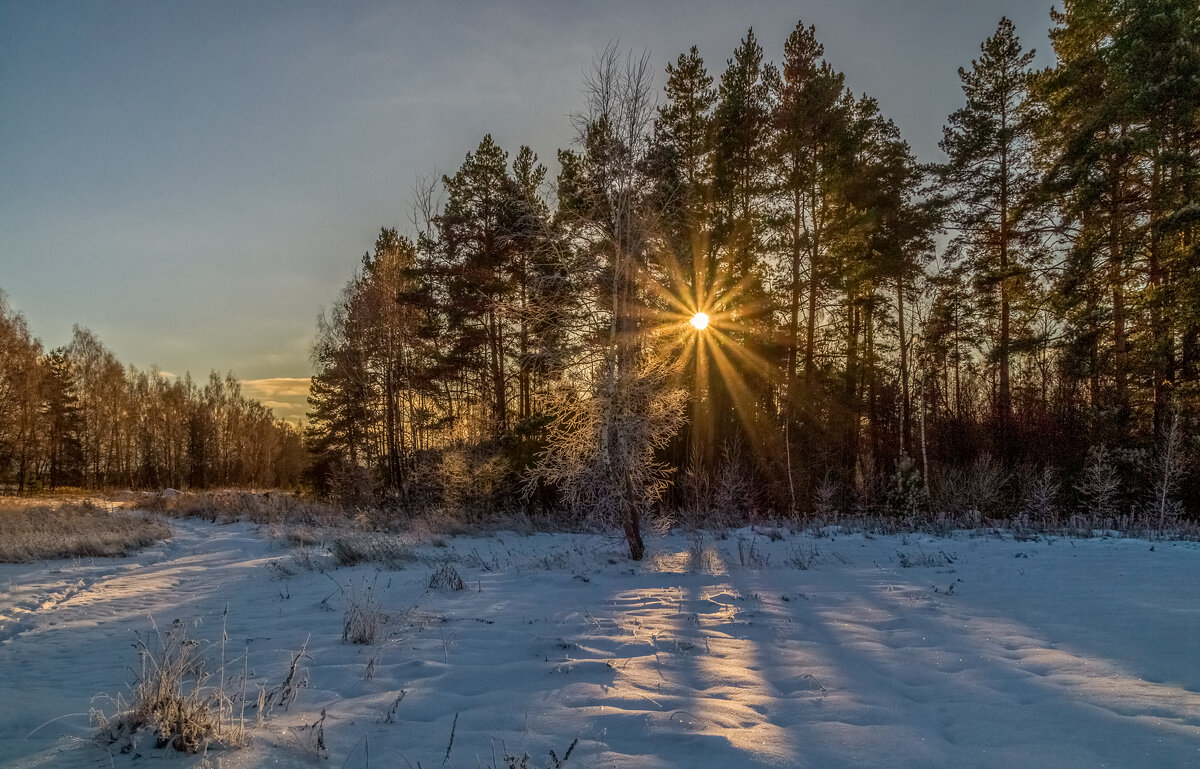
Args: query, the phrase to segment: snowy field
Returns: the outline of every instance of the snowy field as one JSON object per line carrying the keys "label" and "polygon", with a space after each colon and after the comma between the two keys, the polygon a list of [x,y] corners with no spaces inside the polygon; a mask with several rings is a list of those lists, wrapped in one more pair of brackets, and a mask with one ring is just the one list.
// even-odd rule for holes
{"label": "snowy field", "polygon": [[[142,743],[128,755],[96,746],[86,712],[125,690],[140,665],[133,641],[180,619],[217,665],[224,621],[226,668],[246,675],[250,692],[280,683],[295,652],[307,643],[301,672],[307,683],[293,704],[252,730],[248,748],[209,753],[207,765],[227,767],[505,767],[504,754],[530,754],[529,766],[540,769],[578,740],[567,767],[1004,767],[1200,767],[1200,544],[1138,540],[1046,538],[1023,542],[984,536],[788,536],[777,542],[746,528],[721,539],[676,534],[650,540],[647,561],[631,564],[619,540],[597,536],[549,535],[455,538],[419,549],[417,561],[397,570],[322,567],[327,556],[271,543],[250,524],[223,525],[173,520],[174,538],[131,558],[0,566],[0,765],[8,767],[191,767],[203,762]],[[351,597],[362,603],[370,585],[389,621],[379,643],[365,647],[342,642],[344,611]],[[451,560],[466,584],[464,590],[429,589],[430,576],[443,560]],[[315,738],[323,710],[323,756]]]}

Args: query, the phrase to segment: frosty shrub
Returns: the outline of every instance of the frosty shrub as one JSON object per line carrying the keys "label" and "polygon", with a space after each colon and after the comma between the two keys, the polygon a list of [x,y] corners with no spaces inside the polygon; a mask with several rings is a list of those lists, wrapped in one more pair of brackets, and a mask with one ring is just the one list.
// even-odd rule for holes
{"label": "frosty shrub", "polygon": [[740,441],[728,440],[723,443],[722,454],[713,495],[713,505],[717,514],[721,519],[735,521],[745,520],[752,507],[753,489],[749,473],[745,465]]}
{"label": "frosty shrub", "polygon": [[953,465],[943,468],[933,476],[931,487],[932,505],[937,513],[974,526],[985,517],[997,517],[1004,514],[1007,503],[1006,489],[1010,479],[1010,474],[1001,463],[987,453],[977,458],[969,465]]}
{"label": "frosty shrub", "polygon": [[640,517],[667,489],[672,469],[657,459],[655,454],[665,447],[682,422],[686,392],[669,386],[673,368],[670,362],[646,357],[635,371],[627,371],[619,380],[612,365],[593,383],[594,393],[583,396],[572,390],[561,389],[551,404],[548,446],[527,478],[526,493],[531,496],[540,484],[557,486],[565,503],[599,526],[621,525],[631,543],[631,553],[636,561],[641,558]]}
{"label": "frosty shrub", "polygon": [[92,708],[91,717],[100,730],[100,739],[108,745],[120,744],[122,753],[132,751],[137,733],[147,732],[153,735],[156,748],[170,747],[179,752],[196,753],[210,746],[235,747],[245,744],[245,730],[233,718],[233,699],[227,691],[223,668],[215,676],[207,671],[200,643],[188,638],[184,624],[177,619],[166,632],[159,633],[148,643],[140,637],[135,645],[141,659],[140,673],[129,697],[110,698],[116,712],[109,714],[98,708]]}
{"label": "frosty shrub", "polygon": [[754,538],[739,537],[737,541],[737,547],[739,559],[739,563],[742,568],[757,569],[763,569],[767,567],[769,563],[770,555],[762,552]]}
{"label": "frosty shrub", "polygon": [[508,463],[502,455],[485,449],[470,451],[461,447],[454,447],[444,451],[438,464],[435,484],[440,493],[442,510],[446,513],[476,519],[495,508],[495,501],[504,493],[510,470]]}
{"label": "frosty shrub", "polygon": [[1150,465],[1152,476],[1152,498],[1149,508],[1150,514],[1160,530],[1183,514],[1183,504],[1177,497],[1186,462],[1185,450],[1179,425],[1179,413],[1175,412],[1169,425],[1164,431],[1156,453]]}
{"label": "frosty shrub", "polygon": [[416,556],[412,548],[395,535],[386,533],[366,532],[343,528],[331,530],[333,536],[329,539],[328,547],[336,564],[344,566],[351,566],[363,563],[375,563],[391,568],[400,568],[416,560]]}
{"label": "frosty shrub", "polygon": [[701,460],[700,452],[691,452],[688,464],[682,475],[681,483],[683,492],[684,506],[683,512],[685,524],[690,529],[702,528],[711,515],[713,508],[712,476]]}
{"label": "frosty shrub", "polygon": [[1089,449],[1085,467],[1075,486],[1083,506],[1082,515],[1101,521],[1112,518],[1118,511],[1118,497],[1120,489],[1120,480],[1109,450],[1105,445]]}
{"label": "frosty shrub", "polygon": [[919,509],[924,495],[922,477],[913,459],[906,454],[902,454],[898,460],[887,493],[885,504],[889,513],[906,518],[915,516]]}
{"label": "frosty shrub", "polygon": [[430,589],[460,591],[464,589],[465,585],[461,577],[451,563],[445,562],[438,567],[431,576],[428,585]]}
{"label": "frosty shrub", "polygon": [[1052,468],[1045,467],[1039,472],[1033,472],[1024,494],[1020,512],[1031,524],[1042,526],[1056,526],[1058,518],[1057,499],[1060,489],[1060,485]]}
{"label": "frosty shrub", "polygon": [[1003,464],[986,452],[971,463],[968,475],[968,494],[971,507],[986,517],[997,517],[1004,514],[1007,501],[1006,489],[1011,476]]}
{"label": "frosty shrub", "polygon": [[350,508],[372,504],[374,500],[374,492],[369,469],[358,465],[343,464],[336,469],[332,475],[331,484],[332,497],[342,505]]}
{"label": "frosty shrub", "polygon": [[887,491],[887,483],[888,479],[877,470],[873,456],[867,455],[855,468],[853,495],[853,510],[856,515],[864,517],[878,515]]}
{"label": "frosty shrub", "polygon": [[802,546],[794,547],[790,547],[784,562],[787,566],[800,570],[809,570],[822,561],[821,553],[812,543],[806,547]]}
{"label": "frosty shrub", "polygon": [[841,492],[840,484],[827,472],[814,491],[813,496],[813,512],[818,521],[825,522],[834,520],[838,517],[839,509],[838,503]]}

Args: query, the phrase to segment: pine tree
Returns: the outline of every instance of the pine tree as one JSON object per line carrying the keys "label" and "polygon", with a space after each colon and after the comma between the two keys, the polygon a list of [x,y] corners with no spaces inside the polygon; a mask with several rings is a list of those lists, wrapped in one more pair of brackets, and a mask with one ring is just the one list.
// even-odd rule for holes
{"label": "pine tree", "polygon": [[[721,316],[723,336],[705,336],[706,353],[716,361],[708,373],[725,372],[701,384],[709,397],[713,436],[723,435],[743,442],[759,460],[766,461],[777,453],[768,448],[764,440],[775,433],[767,425],[775,410],[773,362],[780,357],[774,347],[774,309],[767,289],[763,258],[766,252],[767,196],[769,185],[772,86],[778,76],[774,65],[763,63],[763,51],[751,29],[734,53],[720,79],[713,119],[713,144],[710,156],[714,202],[711,245],[715,274],[710,312]],[[708,452],[701,465],[715,468],[715,440],[705,437],[699,442]]]}
{"label": "pine tree", "polygon": [[995,33],[982,44],[980,58],[972,61],[971,69],[958,69],[967,104],[949,117],[940,146],[950,158],[941,170],[947,196],[953,201],[948,220],[955,233],[953,253],[964,255],[970,265],[983,308],[992,319],[990,354],[997,367],[995,410],[1003,446],[1009,445],[1012,414],[1012,365],[1019,343],[1028,333],[1014,318],[1014,305],[1029,291],[1034,239],[1029,201],[1038,179],[1033,159],[1033,122],[1029,97],[1034,51],[1023,51],[1011,20],[1002,17]]}
{"label": "pine tree", "polygon": [[450,280],[448,298],[454,303],[449,316],[458,334],[459,356],[475,360],[486,381],[484,394],[489,408],[493,436],[501,435],[510,427],[509,408],[509,371],[517,355],[513,338],[521,333],[513,328],[520,315],[514,311],[513,299],[518,290],[515,277],[517,253],[511,231],[518,212],[514,184],[508,172],[507,155],[488,134],[467,158],[454,176],[442,178],[447,194],[446,206],[436,221]]}
{"label": "pine tree", "polygon": [[54,489],[63,486],[79,485],[82,479],[83,451],[80,439],[80,420],[78,400],[69,357],[63,348],[50,352],[43,360],[45,375],[42,384],[42,413],[46,438],[47,470],[47,480],[49,488]]}
{"label": "pine tree", "polygon": [[1149,383],[1153,430],[1141,430],[1147,436],[1163,429],[1172,396],[1182,380],[1197,378],[1197,337],[1195,272],[1198,265],[1195,234],[1200,215],[1195,205],[1200,154],[1200,88],[1196,73],[1200,71],[1200,11],[1195,4],[1173,0],[1074,0],[1052,14],[1051,40],[1060,61],[1040,78],[1038,91],[1047,113],[1042,143],[1049,167],[1046,182],[1070,236],[1060,288],[1061,304],[1069,319],[1068,349],[1090,381],[1091,404],[1115,440],[1125,440],[1136,427],[1142,397],[1135,389]]}
{"label": "pine tree", "polygon": [[[866,124],[855,170],[847,195],[849,202],[856,209],[863,239],[864,252],[869,265],[869,280],[883,296],[893,298],[893,317],[898,358],[896,362],[899,391],[899,454],[904,455],[913,452],[912,414],[913,410],[911,381],[913,361],[910,338],[913,333],[910,317],[924,268],[932,256],[932,236],[940,227],[940,213],[934,202],[921,197],[925,175],[894,123],[879,114],[874,101],[864,101],[858,106],[859,120]],[[869,412],[874,415],[880,411],[873,404]],[[871,372],[872,381],[878,373]]]}
{"label": "pine tree", "polygon": [[[756,259],[761,252],[762,220],[758,204],[764,191],[768,156],[765,150],[770,130],[771,100],[770,84],[775,76],[774,66],[763,64],[761,48],[751,28],[720,77],[719,97],[713,118],[713,148],[711,156],[715,209],[713,246],[723,252],[722,263],[732,281],[760,281],[756,276]],[[751,294],[762,292],[751,288]]]}
{"label": "pine tree", "polygon": [[712,193],[709,159],[713,109],[717,100],[713,82],[696,47],[692,47],[667,66],[666,101],[659,107],[647,166],[655,185],[656,205],[663,213],[663,225],[670,235],[683,280],[695,293],[695,307],[705,305],[703,293],[713,278],[707,265],[708,231]]}
{"label": "pine tree", "polygon": [[[782,246],[787,314],[787,360],[784,368],[790,419],[798,401],[798,371],[802,357],[805,388],[810,398],[815,395],[818,317],[822,295],[828,291],[829,251],[835,238],[840,200],[851,160],[850,105],[844,86],[844,77],[822,59],[824,48],[816,39],[815,28],[798,24],[786,41],[781,76],[774,81],[773,158],[781,209],[778,218],[778,238]],[[800,328],[802,306],[805,320],[802,344]]]}

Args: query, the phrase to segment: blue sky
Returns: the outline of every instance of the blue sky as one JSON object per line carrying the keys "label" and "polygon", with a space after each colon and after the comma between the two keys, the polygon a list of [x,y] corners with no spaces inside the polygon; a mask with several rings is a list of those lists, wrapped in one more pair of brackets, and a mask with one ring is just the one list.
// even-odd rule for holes
{"label": "blue sky", "polygon": [[961,99],[956,69],[969,63],[1002,14],[1014,19],[1024,44],[1039,49],[1038,64],[1048,65],[1049,2],[1025,0],[818,0],[810,2],[404,2],[70,2],[0,0],[0,286],[48,348],[68,342],[73,322],[90,328],[126,363],[205,377],[210,369],[232,370],[285,416],[302,412],[303,395],[295,380],[309,377],[308,349],[319,309],[332,303],[382,225],[406,228],[409,194],[417,174],[450,173],[488,131],[510,152],[527,143],[547,161],[572,140],[569,114],[579,107],[582,71],[609,41],[650,54],[657,71],[694,43],[716,77],[750,25],[772,61],[781,58],[784,39],[799,20],[815,25],[828,57],[854,91],[874,95],[923,160],[936,160],[942,124]]}

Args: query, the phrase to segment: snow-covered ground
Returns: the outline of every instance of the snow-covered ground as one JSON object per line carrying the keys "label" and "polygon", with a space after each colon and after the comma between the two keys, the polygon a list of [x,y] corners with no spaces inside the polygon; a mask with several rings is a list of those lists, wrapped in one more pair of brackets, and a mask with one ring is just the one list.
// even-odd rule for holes
{"label": "snow-covered ground", "polygon": [[[120,694],[138,666],[135,638],[179,619],[218,656],[225,608],[227,666],[266,686],[279,683],[294,652],[307,642],[307,684],[292,707],[253,731],[250,747],[209,755],[213,766],[503,767],[502,755],[529,752],[539,768],[580,740],[566,766],[589,767],[1200,767],[1200,544],[1115,539],[1014,541],[995,537],[789,536],[776,543],[747,529],[700,541],[682,534],[651,540],[648,560],[630,564],[619,540],[595,536],[549,535],[456,538],[420,549],[420,561],[394,572],[367,566],[316,571],[292,550],[266,541],[254,526],[173,520],[174,538],[133,558],[0,566],[0,765],[16,767],[192,766],[201,760],[149,749],[140,759],[97,748],[86,714],[96,693]],[[363,647],[341,642],[346,595],[361,595],[368,584],[390,618],[385,642]],[[463,591],[429,590],[429,577],[441,559],[452,559],[467,585]],[[316,755],[313,729],[323,709],[327,759]]]}

